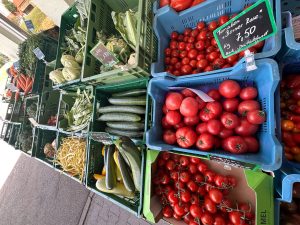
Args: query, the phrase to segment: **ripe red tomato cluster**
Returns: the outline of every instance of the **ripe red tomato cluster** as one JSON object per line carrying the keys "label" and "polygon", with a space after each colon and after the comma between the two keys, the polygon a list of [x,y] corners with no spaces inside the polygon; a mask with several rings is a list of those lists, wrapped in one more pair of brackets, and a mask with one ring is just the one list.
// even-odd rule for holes
{"label": "ripe red tomato cluster", "polygon": [[177,220],[184,220],[185,223],[191,225],[198,225],[202,224],[209,225],[255,225],[255,215],[249,203],[238,203],[226,197],[237,185],[236,177],[219,174],[210,169],[201,159],[193,157],[181,156],[177,154],[172,154],[168,152],[162,152],[159,156],[157,162],[157,171],[152,180],[153,185],[155,189],[155,194],[159,197],[160,201],[163,206],[163,216],[167,218],[174,218]]}
{"label": "ripe red tomato cluster", "polygon": [[172,145],[177,143],[181,148],[189,148],[195,145],[200,151],[211,151],[212,149],[221,147],[226,151],[236,154],[241,154],[247,152],[254,153],[259,150],[259,143],[255,136],[259,128],[259,124],[262,124],[266,119],[266,113],[262,110],[259,102],[255,100],[258,93],[256,88],[252,87],[241,88],[239,84],[233,80],[226,80],[221,83],[218,89],[211,89],[207,94],[215,101],[206,103],[197,95],[189,89],[185,89],[180,92],[170,92],[166,95],[165,104],[162,109],[164,114],[162,121],[162,126],[164,130],[163,135],[164,142]]}
{"label": "ripe red tomato cluster", "polygon": [[175,11],[179,12],[189,8],[197,5],[201,3],[205,2],[205,0],[160,0],[160,7],[165,7],[163,6],[170,5]]}
{"label": "ripe red tomato cluster", "polygon": [[[192,29],[187,27],[182,35],[177,32],[172,32],[170,38],[171,40],[168,47],[164,50],[165,56],[164,60],[165,66],[165,71],[176,76],[180,76],[200,73],[201,72],[207,72],[219,69],[228,68],[234,66],[240,58],[244,57],[244,51],[224,59],[221,54],[216,41],[213,35],[213,31],[220,26],[226,23],[230,19],[228,15],[223,15],[217,21],[213,21],[206,25],[204,22],[199,22],[196,28]],[[250,51],[254,53],[258,52],[264,47],[264,41],[263,41],[249,48]]]}

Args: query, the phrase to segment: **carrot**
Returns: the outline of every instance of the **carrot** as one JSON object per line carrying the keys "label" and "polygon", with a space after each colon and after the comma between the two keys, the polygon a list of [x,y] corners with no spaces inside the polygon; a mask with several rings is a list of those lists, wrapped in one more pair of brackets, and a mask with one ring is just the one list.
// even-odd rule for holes
{"label": "carrot", "polygon": [[18,101],[20,96],[20,92],[18,90],[15,94],[15,101]]}
{"label": "carrot", "polygon": [[30,90],[32,90],[33,82],[33,80],[31,80],[31,81],[24,91],[24,95],[27,95]]}
{"label": "carrot", "polygon": [[19,75],[18,77],[18,81],[21,82],[21,86],[22,84],[25,88],[26,80],[24,80],[22,76]]}
{"label": "carrot", "polygon": [[24,84],[21,78],[19,76],[17,79],[17,86],[18,84],[23,91],[25,90],[25,88]]}
{"label": "carrot", "polygon": [[26,76],[23,74],[19,75],[24,79],[25,82],[26,80]]}
{"label": "carrot", "polygon": [[31,81],[32,79],[32,78],[28,76],[26,80],[26,85],[25,86],[27,87]]}

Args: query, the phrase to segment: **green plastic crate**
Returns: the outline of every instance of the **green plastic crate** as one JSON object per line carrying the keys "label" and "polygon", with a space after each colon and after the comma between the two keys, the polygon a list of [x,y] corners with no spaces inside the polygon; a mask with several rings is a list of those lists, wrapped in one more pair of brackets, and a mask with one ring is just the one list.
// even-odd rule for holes
{"label": "green plastic crate", "polygon": [[10,138],[13,127],[13,124],[7,121],[4,121],[2,126],[1,137],[2,140],[8,143],[9,139]]}
{"label": "green plastic crate", "polygon": [[17,140],[17,138],[21,130],[21,124],[13,124],[12,130],[8,141],[8,144],[14,147],[15,147],[15,144]]}
{"label": "green plastic crate", "polygon": [[5,116],[5,120],[9,121],[11,119],[13,112],[14,105],[14,101],[12,101],[12,98],[8,103],[7,110]]}
{"label": "green plastic crate", "polygon": [[[113,1],[109,0],[92,0],[88,24],[87,37],[87,46],[85,50],[85,59],[81,78],[83,82],[87,82],[91,84],[110,84],[139,78],[149,76],[150,72],[150,67],[157,50],[157,42],[152,27],[153,11],[152,13],[153,1],[151,0],[117,0]],[[135,49],[136,57],[136,64],[126,69],[115,69],[111,71],[100,73],[100,68],[101,64],[90,52],[93,47],[97,44],[96,35],[96,31],[103,31],[106,35],[119,34],[114,25],[111,15],[111,11],[122,12],[126,11],[129,9],[134,9],[139,11],[137,34],[139,42]]]}
{"label": "green plastic crate", "polygon": [[[88,137],[86,134],[82,134],[59,131],[57,135],[57,150],[58,150],[62,142],[63,138],[72,137],[85,139],[86,141],[86,152],[85,167],[84,176],[82,181],[80,181],[79,177],[75,177],[66,172],[62,170],[61,166],[56,163],[54,163],[55,171],[56,169],[59,173],[60,172],[69,177],[77,182],[81,183],[84,185],[85,185],[86,179],[86,164],[87,160],[88,144]],[[55,157],[55,161],[57,160]]]}
{"label": "green plastic crate", "polygon": [[45,70],[44,76],[45,76],[43,87],[43,92],[45,91],[52,90],[53,84],[52,80],[50,80],[49,75],[50,72],[54,70],[55,70],[55,68],[56,60],[55,60],[51,62],[46,65]]}
{"label": "green plastic crate", "polygon": [[36,146],[33,151],[31,155],[39,161],[47,165],[47,166],[54,167],[54,164],[53,159],[46,157],[46,155],[44,153],[44,146],[48,143],[52,143],[54,140],[57,146],[57,131],[55,130],[49,130],[45,129],[37,128],[37,131],[34,137],[36,140]]}
{"label": "green plastic crate", "polygon": [[[91,124],[91,131],[94,132],[105,132],[105,122],[101,121],[96,121],[100,114],[96,111],[100,106],[102,107],[112,105],[108,103],[108,99],[113,93],[132,90],[135,89],[143,89],[143,88],[147,89],[149,80],[149,78],[141,78],[135,80],[127,81],[117,84],[105,85],[101,86],[97,86],[95,90],[95,95],[93,111],[93,116]],[[149,105],[151,101],[148,100],[149,96],[147,95],[146,107],[145,122],[145,126],[144,133],[145,134],[147,130],[148,122],[150,114],[148,109],[151,107]],[[111,135],[112,139],[116,139],[116,136]],[[143,140],[144,142],[145,138],[145,135],[144,135]]]}
{"label": "green plastic crate", "polygon": [[[143,191],[137,192],[134,199],[130,199],[125,197],[119,196],[112,194],[106,193],[99,191],[96,187],[96,181],[93,176],[95,174],[101,174],[102,170],[104,166],[104,158],[102,155],[102,150],[103,144],[99,142],[95,141],[90,137],[89,138],[88,159],[87,164],[87,168],[86,187],[98,195],[102,197],[107,199],[120,207],[134,214],[139,217],[142,213],[143,197]],[[143,190],[144,180],[145,152],[145,148],[141,146],[142,158],[141,183],[142,185],[141,190]]]}
{"label": "green plastic crate", "polygon": [[25,106],[24,113],[24,120],[28,120],[28,118],[30,118],[29,114],[28,116],[27,110],[32,104],[36,104],[37,106],[34,117],[30,117],[33,118],[36,121],[38,121],[38,116],[40,100],[40,96],[38,95],[33,95],[31,96],[25,97],[25,104],[24,108]]}
{"label": "green plastic crate", "polygon": [[[29,120],[28,119],[24,121],[22,125],[19,133],[17,139],[15,146],[16,149],[19,150],[29,156],[32,156],[32,152],[35,151],[36,143],[36,139],[34,137],[36,134],[36,127],[32,127],[32,126]],[[25,130],[28,130],[29,133],[31,133],[30,140],[31,144],[29,148],[28,149],[24,149],[21,144],[20,139],[21,139],[20,136]]]}
{"label": "green plastic crate", "polygon": [[23,122],[24,117],[24,113],[25,105],[23,100],[20,100],[14,103],[14,104],[12,113],[10,119],[11,122],[17,122],[15,123],[21,122],[19,123]]}

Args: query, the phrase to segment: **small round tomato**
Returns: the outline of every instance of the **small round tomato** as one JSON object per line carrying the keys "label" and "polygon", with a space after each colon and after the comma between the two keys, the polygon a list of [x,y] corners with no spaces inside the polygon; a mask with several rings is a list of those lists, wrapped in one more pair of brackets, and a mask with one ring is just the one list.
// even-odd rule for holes
{"label": "small round tomato", "polygon": [[224,150],[235,154],[241,154],[246,153],[248,149],[247,146],[247,145],[243,138],[239,136],[230,136],[232,137],[226,138],[223,142],[223,146]]}
{"label": "small round tomato", "polygon": [[175,203],[173,208],[175,213],[176,214],[181,217],[185,214],[185,212],[183,204]]}
{"label": "small round tomato", "polygon": [[258,140],[255,137],[249,136],[248,137],[244,137],[244,141],[246,142],[247,146],[248,152],[254,153],[258,152],[259,148],[259,144]]}
{"label": "small round tomato", "polygon": [[208,65],[210,63],[206,60],[208,59],[200,59],[197,63],[197,68],[202,69],[200,70],[204,70]]}
{"label": "small round tomato", "polygon": [[180,123],[181,119],[181,116],[179,112],[177,111],[169,111],[168,113],[167,111],[166,117],[165,115],[166,121],[167,123],[171,125],[175,125]]}
{"label": "small round tomato", "polygon": [[170,37],[171,37],[172,40],[176,40],[178,37],[179,36],[178,32],[174,31],[175,32],[172,32]]}
{"label": "small round tomato", "polygon": [[198,169],[197,171],[197,166],[194,164],[190,164],[188,168],[189,172],[192,174],[193,174],[197,173]]}
{"label": "small round tomato", "polygon": [[[204,181],[204,176],[200,174],[195,174],[194,176],[194,180],[196,183],[200,183]],[[208,169],[207,168],[206,164],[201,164],[203,163],[199,164],[197,170],[198,168],[198,172],[201,168],[202,172],[204,168],[205,169],[204,172]],[[206,170],[205,168],[206,165]]]}
{"label": "small round tomato", "polygon": [[211,66],[207,66],[206,68],[205,66],[204,72],[208,72],[213,71],[213,67]]}
{"label": "small round tomato", "polygon": [[212,37],[211,41],[211,45],[216,47],[217,45],[217,43],[214,37],[213,39]]}
{"label": "small round tomato", "polygon": [[254,215],[253,214],[252,212],[251,214],[251,207],[250,203],[239,203],[238,206],[239,210],[240,210],[244,212],[245,212],[245,217],[248,219],[252,219]]}
{"label": "small round tomato", "polygon": [[221,124],[220,120],[212,119],[213,120],[209,120],[207,123],[207,130],[210,134],[214,135],[218,135],[222,129],[222,122]]}
{"label": "small round tomato", "polygon": [[173,51],[169,48],[166,48],[164,52],[166,56],[170,56],[171,55],[171,51]]}
{"label": "small round tomato", "polygon": [[166,117],[163,117],[162,120],[162,127],[165,129],[171,129],[172,127],[172,125],[167,122]]}
{"label": "small round tomato", "polygon": [[178,181],[179,176],[179,172],[173,170],[173,171],[170,172],[170,178],[175,181]]}
{"label": "small round tomato", "polygon": [[215,213],[217,212],[217,207],[215,203],[207,196],[204,198],[204,206],[207,211],[214,214]]}
{"label": "small round tomato", "polygon": [[190,61],[191,60],[187,57],[186,57],[182,59],[181,62],[182,65],[189,65]]}
{"label": "small round tomato", "polygon": [[191,59],[196,59],[197,55],[198,55],[198,51],[195,49],[191,49],[188,53],[188,57]]}
{"label": "small round tomato", "polygon": [[197,68],[197,60],[193,59],[192,59],[189,64],[192,68]]}
{"label": "small round tomato", "polygon": [[228,217],[229,215],[229,220],[235,225],[241,224],[242,221],[241,217],[243,216],[242,213],[241,213],[237,211],[231,211],[233,212],[229,212]]}
{"label": "small round tomato", "polygon": [[207,171],[208,170],[208,166],[207,165],[203,163],[199,163],[198,166],[198,168],[199,172],[203,173]]}
{"label": "small round tomato", "polygon": [[196,39],[198,40],[202,40],[203,41],[207,40],[207,31],[202,30],[198,35]]}
{"label": "small round tomato", "polygon": [[226,80],[221,83],[219,87],[219,91],[222,96],[226,98],[233,98],[239,95],[240,93],[241,88],[239,84],[236,81],[232,80]]}
{"label": "small round tomato", "polygon": [[198,186],[195,182],[191,180],[191,182],[190,180],[187,184],[187,188],[192,192],[196,192],[198,188]]}
{"label": "small round tomato", "polygon": [[219,24],[220,27],[222,25],[229,21],[229,16],[225,15],[221,15],[223,16],[220,16],[218,20]]}
{"label": "small round tomato", "polygon": [[189,191],[186,190],[182,192],[181,191],[180,196],[181,200],[186,203],[190,202],[191,198],[191,195]]}
{"label": "small round tomato", "polygon": [[175,204],[179,202],[178,196],[177,195],[175,191],[173,190],[169,192],[167,196],[168,199],[171,204]]}
{"label": "small round tomato", "polygon": [[221,69],[226,63],[225,59],[221,58],[218,58],[214,60],[212,64],[214,69],[217,70],[217,69]]}
{"label": "small round tomato", "polygon": [[210,199],[214,202],[214,203],[219,204],[221,203],[223,199],[223,195],[221,191],[218,189],[211,189],[208,194],[209,194]]}
{"label": "small round tomato", "polygon": [[181,93],[183,95],[186,97],[195,97],[196,95],[194,92],[187,88],[186,88],[182,90]]}
{"label": "small round tomato", "polygon": [[208,28],[210,31],[214,31],[218,26],[218,22],[217,21],[213,21],[209,23]]}
{"label": "small round tomato", "polygon": [[237,135],[244,136],[252,136],[257,132],[259,127],[257,126],[259,125],[252,124],[247,121],[247,119],[241,119],[240,124],[239,126],[235,128],[235,132]]}
{"label": "small round tomato", "polygon": [[190,35],[192,31],[192,29],[191,28],[187,28],[185,29],[183,34],[186,36],[190,36]]}
{"label": "small round tomato", "polygon": [[188,51],[188,52],[196,47],[194,45],[193,43],[188,43],[186,46],[186,51]]}
{"label": "small round tomato", "polygon": [[206,59],[205,54],[204,53],[200,53],[198,54],[196,59],[198,60],[196,61],[200,61],[202,59]]}
{"label": "small round tomato", "polygon": [[187,75],[192,73],[192,67],[189,65],[183,65],[181,68],[181,70],[182,74]]}
{"label": "small round tomato", "polygon": [[254,111],[249,111],[247,114],[247,118],[248,122],[252,123],[253,124],[261,124],[265,122],[266,120],[266,113],[264,111],[258,110],[252,110]]}
{"label": "small round tomato", "polygon": [[206,94],[216,101],[219,101],[221,98],[221,96],[218,90],[216,89],[212,89]]}
{"label": "small round tomato", "polygon": [[181,156],[179,161],[182,166],[184,166],[184,167],[189,165],[189,157],[185,156]]}
{"label": "small round tomato", "polygon": [[197,115],[198,111],[198,103],[196,99],[191,97],[186,97],[182,102],[180,108],[180,112],[183,116],[188,117],[193,117]]}
{"label": "small round tomato", "polygon": [[190,36],[195,38],[195,36],[196,38],[199,33],[199,30],[197,29],[193,29],[190,35]]}
{"label": "small round tomato", "polygon": [[166,160],[170,159],[171,155],[169,152],[164,151],[159,155],[165,160]]}
{"label": "small round tomato", "polygon": [[214,225],[226,225],[226,220],[221,216],[217,216],[213,219],[216,219],[214,221]]}
{"label": "small round tomato", "polygon": [[164,142],[168,144],[172,145],[176,143],[176,137],[175,132],[171,131],[172,130],[168,130],[164,132],[163,137]]}
{"label": "small round tomato", "polygon": [[186,57],[187,57],[188,53],[188,51],[184,50],[180,52],[179,57],[182,59]]}
{"label": "small round tomato", "polygon": [[210,134],[206,133],[202,133],[204,134],[201,134],[198,138],[196,142],[196,145],[199,150],[205,151],[209,151],[213,148],[214,144],[214,136]]}
{"label": "small round tomato", "polygon": [[203,123],[198,124],[196,128],[196,132],[199,134],[207,133],[208,132],[207,127],[207,123],[205,122]]}
{"label": "small round tomato", "polygon": [[179,109],[181,104],[183,100],[183,98],[182,94],[175,92],[169,92],[167,95],[166,99],[165,104],[168,110],[175,110]]}
{"label": "small round tomato", "polygon": [[168,160],[167,160],[166,164],[166,168],[171,171],[172,170],[174,170],[176,166],[176,162],[175,164],[174,160],[170,159]]}
{"label": "small round tomato", "polygon": [[178,40],[179,41],[183,41],[184,37],[184,36],[185,35],[182,34],[178,35],[177,41]]}
{"label": "small round tomato", "polygon": [[238,60],[238,55],[236,54],[231,56],[230,55],[227,59],[226,57],[227,64],[228,63],[232,65],[235,64]]}
{"label": "small round tomato", "polygon": [[216,175],[214,179],[215,184],[219,187],[225,187],[229,185],[229,181],[228,181],[227,177],[220,175]]}
{"label": "small round tomato", "polygon": [[204,212],[202,216],[201,217],[201,223],[205,225],[213,225],[214,223],[214,218],[211,213],[207,212]]}
{"label": "small round tomato", "polygon": [[179,42],[178,45],[178,50],[182,51],[185,50],[186,46],[185,42]]}
{"label": "small round tomato", "polygon": [[205,48],[205,42],[202,40],[200,40],[195,43],[195,48],[200,51],[204,50]]}
{"label": "small round tomato", "polygon": [[179,128],[176,132],[177,143],[180,147],[184,148],[188,148],[195,144],[195,143],[197,139],[197,134],[191,128],[187,127],[182,127],[184,128]]}
{"label": "small round tomato", "polygon": [[191,215],[195,218],[201,218],[202,214],[202,209],[199,205],[193,204],[190,206],[190,211]]}
{"label": "small round tomato", "polygon": [[240,93],[240,98],[244,100],[251,100],[256,98],[258,94],[258,92],[256,88],[252,87],[245,87],[247,88],[243,88]]}
{"label": "small round tomato", "polygon": [[171,180],[169,175],[168,174],[164,174],[161,178],[161,184],[165,185],[169,184],[170,180]]}
{"label": "small round tomato", "polygon": [[182,172],[179,174],[179,178],[181,182],[186,183],[188,183],[190,181],[190,177],[191,178],[189,173],[184,171],[185,172]]}
{"label": "small round tomato", "polygon": [[221,121],[224,127],[228,129],[233,129],[239,126],[240,125],[240,121],[237,115],[234,115],[236,114],[225,112],[227,113],[223,113],[221,117]]}
{"label": "small round tomato", "polygon": [[239,104],[238,109],[239,114],[243,116],[246,116],[248,112],[256,110],[259,110],[260,109],[260,105],[258,101],[254,100],[247,100],[243,101]]}
{"label": "small round tomato", "polygon": [[167,218],[171,218],[172,217],[174,212],[173,211],[172,207],[170,205],[166,205],[163,209],[163,216]]}
{"label": "small round tomato", "polygon": [[201,159],[200,159],[196,157],[189,157],[190,161],[194,164],[197,164],[201,162]]}
{"label": "small round tomato", "polygon": [[197,29],[199,30],[203,30],[201,29],[205,28],[205,22],[202,21],[197,23]]}
{"label": "small round tomato", "polygon": [[219,54],[219,52],[218,54],[215,50],[214,52],[212,52],[207,55],[207,59],[211,62],[214,62],[217,58],[218,60]]}
{"label": "small round tomato", "polygon": [[236,98],[232,98],[228,99],[225,99],[222,104],[225,111],[230,112],[232,113],[237,111],[239,104],[239,100]]}
{"label": "small round tomato", "polygon": [[162,109],[164,114],[165,114],[169,111],[166,106],[165,104]]}
{"label": "small round tomato", "polygon": [[188,39],[188,43],[192,43],[192,45],[195,41],[195,38],[193,37],[189,37]]}
{"label": "small round tomato", "polygon": [[231,129],[223,128],[218,135],[221,139],[225,139],[233,135],[234,131]]}

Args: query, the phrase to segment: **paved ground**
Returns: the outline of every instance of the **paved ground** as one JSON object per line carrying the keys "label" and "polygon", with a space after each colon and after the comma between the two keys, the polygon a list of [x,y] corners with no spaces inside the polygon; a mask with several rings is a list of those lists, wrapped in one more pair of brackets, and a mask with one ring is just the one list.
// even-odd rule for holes
{"label": "paved ground", "polygon": [[91,193],[80,184],[73,180],[57,172],[36,160],[28,157],[22,154],[16,164],[14,168],[3,186],[0,190],[0,225],[147,225],[148,223],[141,219],[137,219],[134,215],[122,209],[103,198]]}

